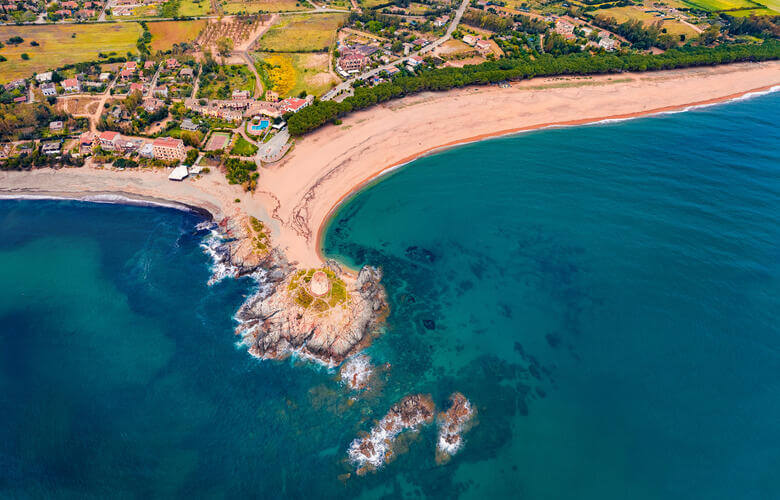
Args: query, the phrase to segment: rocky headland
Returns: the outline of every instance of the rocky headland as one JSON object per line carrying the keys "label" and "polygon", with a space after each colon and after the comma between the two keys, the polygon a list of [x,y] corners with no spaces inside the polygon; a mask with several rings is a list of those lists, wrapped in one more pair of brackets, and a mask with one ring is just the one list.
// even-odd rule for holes
{"label": "rocky headland", "polygon": [[259,220],[249,217],[222,219],[213,232],[207,250],[215,260],[213,283],[225,277],[254,276],[261,285],[258,291],[241,306],[236,315],[239,323],[236,333],[253,356],[264,359],[283,359],[293,354],[331,366],[336,366],[368,344],[384,317],[387,307],[385,291],[380,283],[383,274],[379,269],[367,266],[360,270],[356,277],[344,272],[337,263],[329,260],[323,268],[298,269],[288,261],[281,252],[273,248],[268,230]]}

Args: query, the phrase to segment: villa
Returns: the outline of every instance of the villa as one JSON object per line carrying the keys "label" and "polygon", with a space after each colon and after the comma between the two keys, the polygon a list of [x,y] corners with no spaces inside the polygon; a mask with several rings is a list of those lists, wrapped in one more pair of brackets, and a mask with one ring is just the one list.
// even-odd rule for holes
{"label": "villa", "polygon": [[62,81],[62,86],[65,92],[81,92],[81,87],[80,82],[75,78],[70,78]]}
{"label": "villa", "polygon": [[119,132],[113,131],[104,131],[98,137],[100,145],[103,149],[109,150],[113,150],[118,149],[121,140],[121,136]]}

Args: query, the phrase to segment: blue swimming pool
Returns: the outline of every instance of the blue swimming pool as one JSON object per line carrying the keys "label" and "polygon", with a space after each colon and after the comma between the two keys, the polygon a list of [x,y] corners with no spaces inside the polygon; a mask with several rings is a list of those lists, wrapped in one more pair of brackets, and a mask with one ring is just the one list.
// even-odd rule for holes
{"label": "blue swimming pool", "polygon": [[267,120],[263,120],[256,124],[251,124],[249,127],[249,131],[252,132],[260,132],[269,126],[269,121]]}

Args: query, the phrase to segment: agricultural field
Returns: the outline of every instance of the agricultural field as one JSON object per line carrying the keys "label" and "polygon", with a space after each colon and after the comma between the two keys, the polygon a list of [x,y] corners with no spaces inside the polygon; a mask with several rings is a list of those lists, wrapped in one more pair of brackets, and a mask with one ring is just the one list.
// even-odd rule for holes
{"label": "agricultural field", "polygon": [[264,80],[264,87],[278,93],[280,97],[297,96],[303,91],[316,96],[322,95],[340,81],[328,71],[328,54],[318,53],[259,53],[255,55],[258,60],[258,72]]}
{"label": "agricultural field", "polygon": [[273,52],[326,52],[333,43],[338,29],[346,20],[346,14],[336,13],[328,13],[326,14],[312,14],[288,16],[271,28],[257,43],[258,50]]}
{"label": "agricultural field", "polygon": [[472,47],[459,40],[454,39],[450,39],[434,50],[435,55],[445,60],[463,58],[469,55],[476,55],[477,51]]}
{"label": "agricultural field", "polygon": [[201,75],[197,98],[224,99],[230,99],[233,90],[247,90],[253,93],[255,88],[255,77],[252,71],[245,65],[227,65],[225,66],[219,66],[217,71]]}
{"label": "agricultural field", "polygon": [[195,17],[207,15],[211,12],[211,4],[210,0],[182,0],[178,9],[178,15],[181,17]]}
{"label": "agricultural field", "polygon": [[684,3],[691,7],[714,12],[728,10],[750,9],[757,8],[761,8],[762,6],[750,0],[684,0]]}
{"label": "agricultural field", "polygon": [[226,37],[233,41],[236,51],[241,46],[249,43],[255,35],[258,30],[262,28],[262,23],[269,22],[270,15],[260,15],[245,18],[237,17],[226,18],[210,21],[201,32],[197,39],[197,43],[203,47],[212,50],[216,50],[216,42],[222,38]]}
{"label": "agricultural field", "polygon": [[369,9],[391,4],[392,2],[389,0],[359,0],[359,5]]}
{"label": "agricultural field", "polygon": [[168,50],[175,44],[185,42],[194,42],[203,28],[206,24],[207,20],[195,20],[191,21],[174,21],[152,22],[147,23],[148,28],[152,35],[151,48],[153,52],[160,50]]}
{"label": "agricultural field", "polygon": [[249,14],[259,12],[283,12],[303,10],[308,10],[312,8],[310,4],[304,0],[223,0],[221,5],[225,14],[247,13]]}
{"label": "agricultural field", "polygon": [[[615,18],[617,22],[622,23],[630,19],[642,21],[647,26],[660,22],[662,27],[666,29],[666,32],[672,35],[684,35],[688,38],[696,38],[699,34],[693,28],[677,20],[663,20],[663,18],[648,12],[643,11],[642,9],[634,6],[621,7],[599,10],[599,15],[606,15]],[[734,0],[738,2],[744,0]]]}
{"label": "agricultural field", "polygon": [[[74,63],[99,60],[99,53],[120,55],[124,55],[128,52],[137,53],[136,43],[143,30],[138,23],[102,23],[100,24],[77,24],[10,26],[0,26],[0,40],[4,41],[14,36],[22,37],[25,41],[18,45],[5,44],[0,53],[8,60],[0,63],[0,84],[19,78],[32,76],[32,74]],[[20,57],[23,52],[29,54],[29,60],[24,60]],[[29,44],[34,40],[40,45],[34,47]]]}

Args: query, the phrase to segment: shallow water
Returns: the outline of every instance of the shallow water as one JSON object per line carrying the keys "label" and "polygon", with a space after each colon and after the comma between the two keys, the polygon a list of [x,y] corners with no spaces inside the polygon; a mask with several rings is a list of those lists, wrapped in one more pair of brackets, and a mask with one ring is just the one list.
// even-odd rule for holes
{"label": "shallow water", "polygon": [[[304,362],[258,362],[235,345],[233,313],[257,284],[228,278],[209,288],[210,262],[200,245],[207,233],[194,230],[199,217],[170,209],[48,201],[0,201],[0,497],[137,496],[393,497],[636,498],[777,498],[780,494],[780,382],[779,296],[780,131],[775,124],[779,94],[694,111],[605,125],[541,131],[469,145],[419,160],[351,199],[337,214],[326,235],[326,252],[352,264],[382,264],[392,308],[386,331],[367,351],[376,364],[390,363],[372,390],[354,399],[331,372]],[[348,443],[406,393],[425,391],[441,406],[454,389],[463,392],[478,409],[478,424],[467,434],[465,447],[447,466],[435,466],[433,426],[399,443],[403,454],[374,475],[338,478],[355,469],[345,461]]]}

